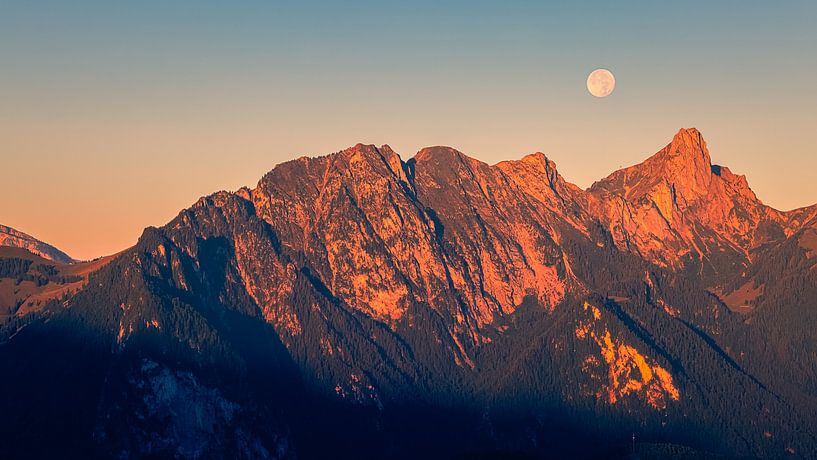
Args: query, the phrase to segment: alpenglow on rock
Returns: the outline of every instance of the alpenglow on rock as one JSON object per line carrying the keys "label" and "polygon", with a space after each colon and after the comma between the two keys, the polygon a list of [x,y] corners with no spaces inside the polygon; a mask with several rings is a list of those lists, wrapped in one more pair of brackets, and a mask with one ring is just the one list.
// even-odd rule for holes
{"label": "alpenglow on rock", "polygon": [[[44,298],[30,313],[12,315],[1,328],[0,431],[17,439],[6,448],[9,457],[66,456],[200,458],[203,452],[224,458],[439,457],[522,454],[543,457],[620,457],[629,448],[633,432],[663,454],[677,451],[771,458],[817,451],[816,355],[812,353],[817,322],[817,206],[783,213],[764,205],[749,188],[746,179],[714,164],[698,130],[682,129],[667,146],[641,164],[622,169],[584,190],[568,182],[542,152],[490,166],[449,147],[430,147],[405,160],[387,146],[359,145],[328,155],[279,163],[253,187],[205,196],[161,228],[147,228],[135,246],[89,269],[66,296]],[[58,284],[62,268],[12,255],[1,259],[0,283]]]}

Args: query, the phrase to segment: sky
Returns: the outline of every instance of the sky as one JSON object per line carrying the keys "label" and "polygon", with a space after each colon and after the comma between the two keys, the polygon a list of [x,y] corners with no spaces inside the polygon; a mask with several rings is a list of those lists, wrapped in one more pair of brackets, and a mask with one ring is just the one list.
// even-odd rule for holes
{"label": "sky", "polygon": [[[616,169],[639,162],[664,146],[680,127],[697,127],[707,140],[713,161],[747,177],[754,191],[766,203],[783,211],[817,202],[817,1],[553,2],[410,1],[394,2],[175,1],[0,0],[0,223],[29,233],[83,260],[114,253],[133,245],[146,226],[161,226],[202,195],[253,185],[278,163],[304,155],[323,155],[357,144],[388,144],[406,160],[425,146],[448,145],[489,164],[538,151],[548,154],[566,179],[585,188]],[[617,87],[611,96],[599,100],[586,92],[586,75],[600,66],[615,73]]]}

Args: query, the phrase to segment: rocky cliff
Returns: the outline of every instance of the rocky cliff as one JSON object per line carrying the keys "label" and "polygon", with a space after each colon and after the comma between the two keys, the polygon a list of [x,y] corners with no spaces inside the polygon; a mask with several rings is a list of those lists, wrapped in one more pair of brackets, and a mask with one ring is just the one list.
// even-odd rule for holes
{"label": "rocky cliff", "polygon": [[[713,163],[698,131],[684,128],[667,146],[641,164],[617,171],[585,191],[567,182],[541,152],[491,166],[448,147],[428,147],[405,161],[387,146],[358,145],[324,157],[302,158],[277,165],[253,187],[204,197],[163,227],[147,229],[136,245],[95,270],[76,295],[44,306],[38,317],[6,327],[0,360],[11,371],[0,394],[15,395],[13,388],[31,388],[20,396],[0,398],[3,430],[31,439],[33,434],[22,429],[33,412],[51,440],[75,439],[74,451],[96,455],[202,458],[206,451],[233,458],[356,456],[389,457],[527,454],[567,456],[619,455],[634,431],[643,439],[733,455],[776,456],[817,450],[812,355],[798,356],[791,351],[813,344],[813,315],[814,207],[783,213],[761,204],[744,179]],[[69,376],[82,390],[43,379],[44,374]],[[62,415],[45,416],[57,408],[78,422],[61,432]],[[763,337],[791,337],[772,351]],[[753,296],[750,308],[736,308],[735,298]],[[792,302],[792,285],[801,301]]]}

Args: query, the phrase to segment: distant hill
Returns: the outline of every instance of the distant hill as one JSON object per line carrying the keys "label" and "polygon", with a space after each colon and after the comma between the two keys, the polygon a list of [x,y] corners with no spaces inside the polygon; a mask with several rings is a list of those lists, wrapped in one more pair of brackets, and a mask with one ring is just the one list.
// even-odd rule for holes
{"label": "distant hill", "polygon": [[75,260],[65,253],[51,245],[41,241],[27,234],[4,225],[0,225],[0,246],[14,247],[23,248],[34,254],[55,262],[65,264],[75,262]]}
{"label": "distant hill", "polygon": [[68,299],[85,287],[89,275],[105,265],[113,256],[104,257],[85,262],[75,262],[68,264],[58,263],[35,254],[24,248],[5,246],[0,246],[0,324],[8,329],[15,319],[28,317],[41,311],[51,302],[63,301]]}

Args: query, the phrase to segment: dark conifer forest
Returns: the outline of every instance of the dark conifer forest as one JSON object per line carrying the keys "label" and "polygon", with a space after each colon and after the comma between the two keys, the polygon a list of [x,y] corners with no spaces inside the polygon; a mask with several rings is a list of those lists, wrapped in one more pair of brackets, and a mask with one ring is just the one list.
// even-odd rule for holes
{"label": "dark conifer forest", "polygon": [[811,208],[784,213],[762,205],[726,169],[712,165],[699,132],[683,129],[663,151],[625,173],[617,172],[585,191],[565,181],[543,154],[490,166],[448,148],[427,148],[405,162],[389,148],[359,145],[332,155],[283,163],[263,177],[256,188],[205,196],[161,228],[146,228],[136,245],[112,257],[85,263],[61,263],[18,252],[0,252],[0,319],[0,458],[631,458],[813,458],[817,451],[817,210]]}

